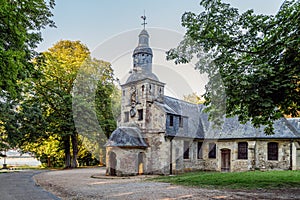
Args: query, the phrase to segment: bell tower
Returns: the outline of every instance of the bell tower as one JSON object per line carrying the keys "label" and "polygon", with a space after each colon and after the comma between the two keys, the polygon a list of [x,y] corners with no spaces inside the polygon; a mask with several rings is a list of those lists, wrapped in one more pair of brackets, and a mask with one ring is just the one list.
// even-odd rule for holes
{"label": "bell tower", "polygon": [[150,128],[152,122],[151,117],[151,107],[154,102],[163,102],[164,94],[164,83],[160,82],[156,75],[152,71],[152,64],[153,54],[152,50],[149,45],[149,40],[150,36],[145,28],[145,24],[146,16],[141,16],[144,21],[142,25],[144,26],[138,37],[138,46],[134,49],[132,57],[133,59],[133,67],[127,80],[125,84],[121,85],[122,89],[121,121],[121,125],[125,126],[131,124],[139,125],[138,126],[141,130],[145,130]]}

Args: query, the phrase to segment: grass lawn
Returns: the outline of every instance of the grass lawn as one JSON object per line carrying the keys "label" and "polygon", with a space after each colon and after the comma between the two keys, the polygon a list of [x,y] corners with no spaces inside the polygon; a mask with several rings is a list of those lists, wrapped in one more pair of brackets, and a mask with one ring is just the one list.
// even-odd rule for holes
{"label": "grass lawn", "polygon": [[171,176],[159,176],[161,177],[150,179],[152,180],[162,182],[168,182],[174,184],[189,186],[195,186],[208,188],[229,189],[274,189],[281,188],[279,189],[289,188],[300,188],[300,170],[296,171],[270,171],[264,172],[260,171],[242,172],[223,173],[217,172],[200,172],[186,173],[181,175]]}

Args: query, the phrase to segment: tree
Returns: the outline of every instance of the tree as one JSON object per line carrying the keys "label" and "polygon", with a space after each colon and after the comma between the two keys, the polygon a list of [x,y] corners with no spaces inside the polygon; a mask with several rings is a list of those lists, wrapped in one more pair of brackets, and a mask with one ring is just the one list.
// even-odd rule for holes
{"label": "tree", "polygon": [[13,110],[19,100],[22,89],[22,81],[28,77],[33,76],[36,72],[31,61],[33,57],[37,54],[34,49],[35,49],[38,43],[42,41],[41,32],[46,26],[55,27],[54,23],[51,19],[52,15],[51,10],[54,6],[54,0],[49,0],[48,3],[43,0],[31,0],[26,2],[19,0],[10,1],[8,0],[0,0],[0,124],[1,134],[0,147],[8,148],[8,133],[6,129],[14,129],[6,123],[13,120],[14,116]]}
{"label": "tree", "polygon": [[104,157],[103,148],[108,138],[116,127],[116,118],[115,116],[118,110],[116,106],[121,104],[115,100],[117,95],[118,97],[119,92],[114,84],[113,70],[112,69],[110,63],[94,59],[86,62],[81,68],[76,80],[76,82],[73,88],[73,114],[78,132],[82,135],[84,140],[86,140],[90,143],[94,144],[91,151],[99,155],[100,164],[102,164],[103,158]]}
{"label": "tree", "polygon": [[183,100],[194,104],[203,104],[205,102],[203,98],[202,100],[201,96],[198,96],[196,92],[193,92],[193,93],[186,95],[183,96]]}
{"label": "tree", "polygon": [[[65,167],[77,167],[77,157],[78,149],[77,144],[78,140],[78,136],[73,119],[72,110],[72,94],[73,84],[80,68],[86,60],[90,58],[90,53],[87,47],[78,41],[70,41],[67,40],[58,42],[46,52],[42,53],[38,66],[42,72],[42,78],[36,82],[35,90],[36,96],[39,96],[39,100],[43,103],[44,110],[47,110],[46,120],[48,123],[48,127],[51,128],[51,132],[59,134],[63,144],[65,155]],[[71,146],[73,155],[71,160]]]}
{"label": "tree", "polygon": [[[109,130],[115,123],[113,117],[109,118],[109,112],[112,113],[111,108],[111,97],[114,90],[113,79],[113,71],[110,64],[106,62],[91,58],[90,53],[87,47],[78,41],[66,41],[58,41],[55,45],[32,61],[39,72],[36,77],[31,77],[24,82],[23,98],[22,102],[17,102],[16,107],[11,109],[11,119],[7,121],[5,129],[8,134],[8,141],[13,147],[17,147],[25,151],[31,150],[42,160],[46,159],[48,165],[60,163],[60,159],[53,156],[56,152],[60,155],[60,150],[63,150],[65,157],[64,159],[66,168],[77,167],[77,161],[78,155],[84,155],[86,158],[90,156],[78,151],[87,151],[83,148],[77,148],[80,142],[79,133],[89,137],[93,141],[95,145],[99,145],[99,137],[103,139],[99,134]],[[100,112],[96,111],[97,107],[102,110]]]}
{"label": "tree", "polygon": [[265,124],[265,132],[269,134],[273,133],[273,122],[285,115],[298,116],[300,108],[300,40],[299,28],[300,20],[300,2],[295,0],[285,0],[275,16],[263,15],[256,15],[252,9],[240,14],[237,9],[219,0],[202,0],[200,4],[206,10],[198,15],[187,11],[182,17],[182,25],[187,29],[184,39],[177,48],[169,50],[167,54],[167,59],[175,59],[175,63],[187,63],[195,56],[200,60],[195,66],[202,72],[206,72],[210,79],[206,87],[205,97],[207,109],[210,113],[210,119],[222,118],[221,113],[225,113],[227,117],[238,116],[239,121],[243,123],[250,121],[256,127]]}
{"label": "tree", "polygon": [[20,80],[23,80],[27,77],[31,76],[34,69],[31,60],[37,53],[33,50],[36,48],[38,43],[42,41],[41,32],[39,32],[47,26],[54,27],[54,23],[51,19],[52,15],[51,10],[54,6],[54,0],[49,0],[47,4],[45,0],[29,0],[31,1],[15,0],[11,1],[7,0],[1,0],[0,3],[0,88],[0,95],[6,94],[14,98],[18,94],[20,94]]}

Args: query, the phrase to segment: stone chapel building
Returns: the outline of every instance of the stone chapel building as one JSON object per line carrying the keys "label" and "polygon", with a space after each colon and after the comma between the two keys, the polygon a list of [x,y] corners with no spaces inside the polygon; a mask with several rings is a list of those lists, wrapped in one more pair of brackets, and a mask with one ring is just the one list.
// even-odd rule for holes
{"label": "stone chapel building", "polygon": [[276,121],[274,125],[275,135],[265,135],[262,128],[258,129],[253,127],[250,123],[244,125],[239,123],[237,118],[225,118],[221,129],[214,129],[208,119],[207,114],[203,112],[204,106],[190,103],[164,95],[164,85],[152,71],[152,61],[153,55],[152,50],[149,46],[149,33],[144,29],[140,32],[138,44],[133,53],[133,70],[126,82],[122,86],[121,120],[117,128],[111,135],[106,145],[106,161],[107,175],[115,175],[120,176],[144,174],[171,174],[195,170],[224,171],[271,170],[271,169],[294,170],[300,169],[300,118],[284,119]]}

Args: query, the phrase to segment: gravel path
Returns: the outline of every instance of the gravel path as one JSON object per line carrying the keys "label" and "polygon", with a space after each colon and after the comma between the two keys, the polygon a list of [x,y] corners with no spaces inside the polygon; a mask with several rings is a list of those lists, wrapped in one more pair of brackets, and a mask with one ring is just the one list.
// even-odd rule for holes
{"label": "gravel path", "polygon": [[40,200],[38,199],[47,200],[58,200],[60,199],[56,197],[52,194],[46,191],[42,188],[36,185],[32,178],[35,175],[41,173],[41,171],[37,171],[27,170],[26,171],[14,172],[0,173],[0,199],[3,200]]}
{"label": "gravel path", "polygon": [[106,169],[102,168],[88,168],[86,169],[60,170],[47,172],[39,174],[34,177],[37,183],[49,191],[52,192],[64,200],[76,200],[111,199],[123,200],[124,199],[154,200],[158,199],[162,200],[185,199],[248,199],[300,199],[300,190],[278,191],[267,191],[263,190],[249,191],[219,190],[214,190],[191,187],[178,186],[167,183],[145,181],[145,179],[152,176],[139,176],[127,178],[111,178],[104,175]]}

